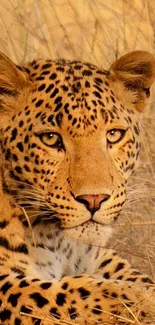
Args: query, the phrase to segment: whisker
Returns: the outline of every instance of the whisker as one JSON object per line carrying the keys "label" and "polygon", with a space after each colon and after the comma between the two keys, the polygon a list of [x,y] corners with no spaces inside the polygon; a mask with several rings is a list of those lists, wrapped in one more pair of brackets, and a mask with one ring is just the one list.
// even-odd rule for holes
{"label": "whisker", "polygon": [[18,204],[23,205],[26,207],[31,206],[46,207],[46,203],[44,202],[40,203],[39,201],[23,200],[22,202],[22,200],[18,200]]}
{"label": "whisker", "polygon": [[[49,214],[53,215],[53,213],[49,211],[45,211],[33,210],[28,210],[27,212],[30,216],[30,217],[35,214],[42,215],[49,215]],[[24,208],[25,210],[25,207]]]}
{"label": "whisker", "polygon": [[22,194],[14,194],[13,197],[19,199],[17,198],[21,199],[19,198],[23,199],[24,198],[35,200],[42,201],[44,202],[46,200],[42,197],[37,195],[32,194],[34,193],[29,193],[29,195],[23,192]]}

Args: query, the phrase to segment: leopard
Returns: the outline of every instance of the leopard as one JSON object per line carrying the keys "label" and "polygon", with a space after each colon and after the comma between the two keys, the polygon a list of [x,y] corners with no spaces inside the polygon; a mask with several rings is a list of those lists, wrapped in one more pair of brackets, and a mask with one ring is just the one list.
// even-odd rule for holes
{"label": "leopard", "polygon": [[0,216],[0,325],[95,324],[109,325],[124,324],[139,324],[149,319],[149,324],[155,324],[155,289],[153,280],[138,270],[111,248],[107,244],[113,232],[114,225],[126,200],[128,179],[136,168],[141,145],[142,114],[148,105],[150,96],[150,89],[155,79],[155,57],[146,51],[137,50],[126,54],[119,58],[106,70],[91,63],[79,61],[40,59],[18,66],[2,53],[0,55]]}

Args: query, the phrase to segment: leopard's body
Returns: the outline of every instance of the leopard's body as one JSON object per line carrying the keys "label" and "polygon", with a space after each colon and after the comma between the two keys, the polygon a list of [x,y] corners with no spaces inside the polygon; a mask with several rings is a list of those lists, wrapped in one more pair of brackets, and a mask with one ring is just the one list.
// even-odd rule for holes
{"label": "leopard's body", "polygon": [[133,313],[139,313],[137,318],[155,317],[155,295],[153,283],[149,278],[131,267],[128,262],[109,249],[104,248],[112,232],[111,224],[116,220],[126,198],[126,186],[128,178],[134,170],[140,147],[140,110],[145,106],[150,87],[155,77],[155,59],[147,52],[134,52],[116,61],[108,72],[86,63],[77,62],[42,60],[35,61],[21,68],[16,66],[4,56],[0,56],[0,98],[1,102],[0,121],[1,137],[0,248],[0,316],[1,324],[13,325],[54,324],[54,318],[68,320],[75,320],[82,323],[100,321],[105,324],[115,324],[128,317],[134,318]]}

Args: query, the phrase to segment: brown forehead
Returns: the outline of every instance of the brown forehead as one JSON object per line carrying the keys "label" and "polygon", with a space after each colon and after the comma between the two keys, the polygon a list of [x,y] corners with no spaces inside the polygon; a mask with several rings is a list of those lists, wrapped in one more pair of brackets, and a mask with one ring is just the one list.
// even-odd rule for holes
{"label": "brown forehead", "polygon": [[68,130],[71,134],[74,128],[74,134],[81,133],[84,129],[88,128],[92,130],[96,130],[98,123],[98,116],[100,115],[104,122],[107,122],[107,116],[106,111],[109,109],[114,111],[114,117],[117,117],[117,105],[115,96],[110,88],[107,76],[108,76],[108,72],[104,70],[100,70],[92,64],[74,61],[72,62],[61,60],[62,61],[40,60],[33,62],[28,66],[30,77],[33,82],[33,89],[29,98],[29,105],[35,109],[35,115],[43,124],[62,127],[61,126],[64,119],[68,121]]}
{"label": "brown forehead", "polygon": [[[89,77],[94,75],[94,77],[96,76],[98,82],[102,82],[108,74],[108,71],[107,71],[103,69],[99,69],[94,65],[89,63],[85,63],[78,61],[56,60],[57,61],[49,60],[37,60],[39,61],[34,61],[26,66],[29,70],[32,80],[45,80],[45,79],[47,75],[52,78],[50,79],[52,80],[62,78],[62,74],[66,76],[65,77],[67,81],[71,79],[76,81],[78,78],[82,78]],[[51,76],[52,72],[56,73],[55,74]]]}
{"label": "brown forehead", "polygon": [[88,96],[88,92],[93,94],[99,99],[101,99],[101,93],[104,91],[108,91],[109,85],[107,78],[108,72],[104,70],[100,70],[92,64],[87,63],[83,63],[76,61],[71,62],[62,60],[58,61],[47,61],[39,60],[31,63],[29,67],[29,71],[30,77],[36,87],[36,91],[44,91],[44,95],[49,94],[51,99],[57,95],[59,91],[60,92],[67,94],[71,101],[73,101],[75,96],[77,101],[81,101],[79,100],[82,99],[82,96]]}

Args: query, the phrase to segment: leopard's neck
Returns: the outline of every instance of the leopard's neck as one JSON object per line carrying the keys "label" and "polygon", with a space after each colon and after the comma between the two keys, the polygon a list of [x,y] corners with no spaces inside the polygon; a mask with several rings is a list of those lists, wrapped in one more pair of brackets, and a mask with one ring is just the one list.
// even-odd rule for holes
{"label": "leopard's neck", "polygon": [[59,229],[53,226],[53,225],[43,228],[39,225],[33,229],[29,229],[26,234],[26,240],[29,253],[32,259],[36,269],[42,279],[54,279],[58,280],[67,275],[79,275],[85,273],[93,274],[95,266],[95,260],[98,259],[100,254],[103,254],[103,248],[90,245],[82,243],[79,241],[75,241],[71,238],[64,236],[63,232]]}

